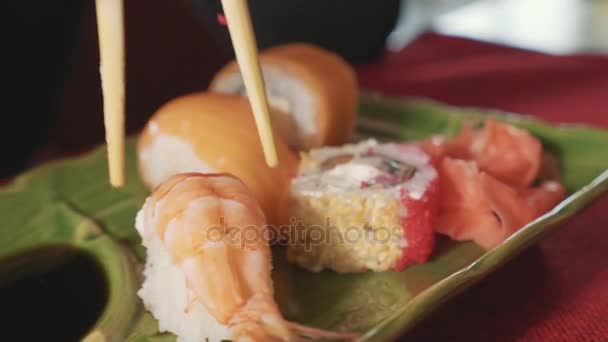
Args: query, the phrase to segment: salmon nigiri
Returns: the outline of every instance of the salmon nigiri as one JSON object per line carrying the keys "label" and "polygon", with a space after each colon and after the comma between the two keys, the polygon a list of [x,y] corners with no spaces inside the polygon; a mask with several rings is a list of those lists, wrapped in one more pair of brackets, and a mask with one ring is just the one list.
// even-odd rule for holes
{"label": "salmon nigiri", "polygon": [[271,224],[280,224],[281,219],[277,209],[288,186],[291,175],[296,172],[297,158],[289,149],[278,134],[275,134],[275,142],[279,159],[279,166],[272,168],[268,167],[264,160],[262,148],[257,132],[250,105],[247,100],[238,96],[203,92],[199,92],[176,98],[163,105],[150,119],[138,139],[138,169],[144,184],[153,189],[171,176],[178,173],[195,172],[214,173],[223,172],[233,174],[243,181],[258,200]]}

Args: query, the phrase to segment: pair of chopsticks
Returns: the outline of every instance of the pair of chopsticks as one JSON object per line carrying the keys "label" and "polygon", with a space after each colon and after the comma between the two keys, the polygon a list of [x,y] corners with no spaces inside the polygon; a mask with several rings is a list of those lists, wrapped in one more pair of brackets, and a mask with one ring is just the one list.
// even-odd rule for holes
{"label": "pair of chopsticks", "polygon": [[[125,133],[125,58],[123,0],[96,0],[96,8],[100,56],[100,66],[103,100],[104,123],[105,127],[109,169],[110,184],[114,187],[120,187],[124,185]],[[237,59],[254,116],[266,163],[271,167],[277,166],[278,160],[269,117],[269,108],[262,76],[258,59],[258,50],[254,35],[249,11],[246,0],[222,0],[224,13]]]}

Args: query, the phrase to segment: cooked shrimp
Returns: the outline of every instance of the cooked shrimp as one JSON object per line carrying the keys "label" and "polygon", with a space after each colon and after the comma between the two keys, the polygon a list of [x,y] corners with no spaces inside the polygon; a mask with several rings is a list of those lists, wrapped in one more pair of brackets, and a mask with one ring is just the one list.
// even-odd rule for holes
{"label": "cooked shrimp", "polygon": [[[289,322],[284,319],[274,299],[271,275],[271,254],[265,231],[265,217],[260,207],[243,183],[232,175],[188,173],[173,176],[160,185],[148,199],[138,215],[138,229],[148,250],[146,281],[140,293],[147,307],[159,321],[159,326],[176,334],[180,340],[191,341],[230,339],[237,341],[294,341],[301,336],[317,338],[353,338],[357,335],[329,332]],[[151,280],[153,273],[149,268],[158,267],[159,259],[153,259],[154,247],[165,250],[173,266],[180,270],[174,274],[183,274],[186,294],[181,311],[167,313],[179,300],[158,301],[154,297],[153,282],[167,282],[166,273]],[[175,291],[179,286],[163,284],[159,291],[163,297],[169,289]],[[186,326],[197,312],[202,312],[194,322],[197,327]],[[208,324],[205,330],[197,326]],[[161,241],[155,245],[152,241]]]}

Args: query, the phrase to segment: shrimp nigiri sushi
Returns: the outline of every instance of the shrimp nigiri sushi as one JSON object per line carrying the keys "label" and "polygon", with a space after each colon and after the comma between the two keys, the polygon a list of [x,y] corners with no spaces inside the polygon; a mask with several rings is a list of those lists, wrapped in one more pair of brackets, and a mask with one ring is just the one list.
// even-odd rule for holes
{"label": "shrimp nigiri sushi", "polygon": [[288,237],[287,257],[289,261],[311,271],[319,271],[327,267],[340,273],[369,271],[402,270],[411,264],[426,262],[434,247],[434,219],[436,215],[438,188],[438,174],[429,156],[418,146],[411,144],[380,144],[373,139],[355,144],[315,149],[303,154],[298,174],[292,181],[290,193],[290,209],[293,231]]}
{"label": "shrimp nigiri sushi", "polygon": [[[343,58],[332,52],[311,44],[303,43],[291,43],[262,51],[259,57],[270,105],[275,109],[271,114],[273,124],[292,148],[302,150],[329,145],[340,145],[348,142],[353,134],[358,101],[358,85],[354,69]],[[236,61],[232,61],[218,72],[211,84],[209,90],[224,93],[246,95],[243,81]]]}
{"label": "shrimp nigiri sushi", "polygon": [[240,180],[230,175],[190,173],[172,176],[162,183],[146,201],[136,218],[136,227],[146,248],[147,257],[142,288],[138,293],[146,307],[159,322],[159,330],[174,333],[180,341],[295,341],[300,336],[320,338],[354,338],[353,334],[328,332],[286,321],[283,317],[273,297],[273,288],[271,276],[271,254],[264,232],[266,222],[263,212],[253,196]]}

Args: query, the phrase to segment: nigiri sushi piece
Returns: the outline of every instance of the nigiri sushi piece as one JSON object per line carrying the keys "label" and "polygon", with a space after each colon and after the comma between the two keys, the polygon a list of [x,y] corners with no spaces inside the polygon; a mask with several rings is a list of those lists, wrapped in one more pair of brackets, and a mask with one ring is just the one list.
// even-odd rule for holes
{"label": "nigiri sushi piece", "polygon": [[163,106],[151,117],[139,137],[137,149],[138,155],[138,169],[144,183],[148,188],[153,189],[172,175],[179,173],[194,172],[212,173],[223,172],[234,174],[245,183],[262,207],[269,222],[273,224],[280,224],[279,205],[287,192],[290,178],[297,168],[297,158],[277,134],[275,134],[275,143],[278,155],[279,165],[273,168],[267,167],[250,106],[247,100],[239,96],[214,93],[200,92],[174,99]]}
{"label": "nigiri sushi piece", "polygon": [[233,176],[225,174],[210,174],[190,173],[175,175],[167,179],[153,192],[137,215],[136,226],[146,250],[147,256],[142,287],[138,293],[146,307],[158,321],[160,331],[172,332],[182,342],[221,341],[295,341],[302,337],[352,339],[356,334],[329,332],[285,321],[274,299],[271,271],[271,254],[264,230],[266,222],[263,212],[254,197],[242,182]]}
{"label": "nigiri sushi piece", "polygon": [[292,181],[290,196],[290,212],[292,216],[292,229],[295,233],[288,237],[287,257],[289,261],[314,272],[327,268],[340,273],[371,271],[402,270],[412,264],[425,262],[431,254],[435,244],[434,225],[438,202],[438,176],[429,156],[414,144],[380,144],[373,139],[356,144],[315,149],[303,154],[298,174]]}
{"label": "nigiri sushi piece", "polygon": [[[354,130],[358,99],[358,85],[354,70],[346,61],[336,54],[313,45],[304,43],[293,43],[272,48],[262,51],[259,57],[270,105],[276,110],[271,113],[273,123],[279,130],[285,140],[292,148],[303,150],[328,145],[338,145],[349,142]],[[219,71],[208,90],[225,93],[247,95],[236,61],[232,61]]]}

